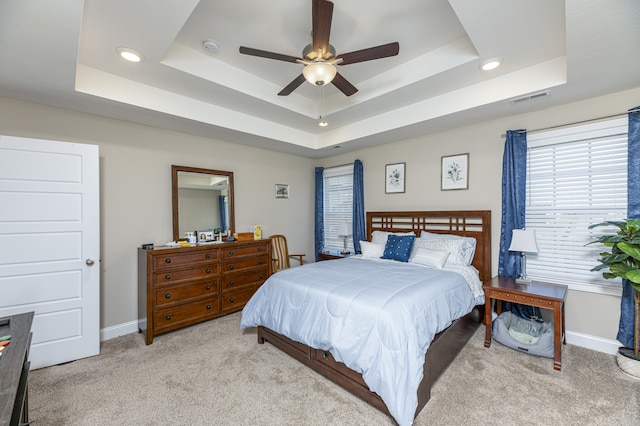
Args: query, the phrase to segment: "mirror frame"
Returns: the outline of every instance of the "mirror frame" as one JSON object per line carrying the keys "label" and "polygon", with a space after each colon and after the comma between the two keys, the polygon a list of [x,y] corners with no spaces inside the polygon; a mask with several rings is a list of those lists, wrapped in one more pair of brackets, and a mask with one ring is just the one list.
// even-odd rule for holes
{"label": "mirror frame", "polygon": [[235,214],[234,210],[235,196],[234,189],[233,172],[184,166],[172,165],[172,201],[173,223],[173,237],[176,242],[180,237],[179,233],[178,192],[178,173],[182,172],[199,173],[213,175],[226,176],[228,179],[228,191],[231,196],[229,204],[229,228],[232,235],[235,231]]}

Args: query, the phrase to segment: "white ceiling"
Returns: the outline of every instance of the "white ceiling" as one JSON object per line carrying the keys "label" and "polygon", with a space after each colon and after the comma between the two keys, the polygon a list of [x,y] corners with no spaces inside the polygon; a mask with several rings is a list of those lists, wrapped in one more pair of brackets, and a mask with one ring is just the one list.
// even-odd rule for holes
{"label": "white ceiling", "polygon": [[[311,0],[134,0],[1,0],[0,5],[0,96],[25,100],[253,146],[317,158],[508,115],[523,113],[640,86],[640,2],[636,0],[395,0],[335,0],[330,42],[340,54],[396,41],[400,44],[399,56],[339,67],[339,72],[360,90],[349,98],[330,85],[323,90],[305,83],[285,98],[276,94],[301,73],[303,65],[243,55],[237,51],[241,45],[297,57],[311,40]],[[120,45],[143,52],[145,60],[138,64],[126,63],[115,52]],[[492,72],[480,71],[481,62],[499,56],[504,64]],[[509,100],[548,90],[549,96],[515,104]],[[220,47],[216,53],[207,52],[201,44],[207,39],[214,39]],[[317,126],[319,114],[331,123],[326,129]]]}

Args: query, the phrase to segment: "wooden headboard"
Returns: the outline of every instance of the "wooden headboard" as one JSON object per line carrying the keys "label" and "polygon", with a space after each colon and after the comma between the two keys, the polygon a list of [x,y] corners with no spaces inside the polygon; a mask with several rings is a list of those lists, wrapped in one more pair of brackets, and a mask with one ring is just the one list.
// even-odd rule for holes
{"label": "wooden headboard", "polygon": [[367,212],[366,216],[367,224],[367,237],[369,241],[373,231],[405,232],[412,231],[419,237],[422,230],[434,233],[451,234],[476,238],[476,250],[472,264],[479,272],[480,279],[484,282],[488,282],[491,278],[491,210],[462,211],[426,211],[400,212]]}

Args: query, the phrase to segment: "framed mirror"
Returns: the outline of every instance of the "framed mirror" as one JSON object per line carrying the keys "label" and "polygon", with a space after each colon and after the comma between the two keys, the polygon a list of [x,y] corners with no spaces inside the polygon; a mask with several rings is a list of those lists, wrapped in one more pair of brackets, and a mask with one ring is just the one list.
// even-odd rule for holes
{"label": "framed mirror", "polygon": [[233,172],[172,165],[172,199],[173,221],[173,237],[175,241],[186,236],[186,232],[195,231],[206,231],[210,230],[222,232],[229,230],[232,235],[235,230],[234,201]]}

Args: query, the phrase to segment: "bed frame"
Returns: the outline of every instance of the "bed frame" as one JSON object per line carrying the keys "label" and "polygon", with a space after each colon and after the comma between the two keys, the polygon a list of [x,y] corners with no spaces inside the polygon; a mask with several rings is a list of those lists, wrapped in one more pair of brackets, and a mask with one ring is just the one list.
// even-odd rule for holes
{"label": "bed frame", "polygon": [[[491,211],[479,210],[475,211],[451,211],[373,212],[367,213],[367,237],[371,239],[371,233],[376,230],[396,232],[414,231],[419,237],[421,230],[437,233],[452,234],[476,238],[477,242],[473,263],[480,274],[480,278],[484,283],[491,278]],[[258,343],[263,344],[266,340],[273,345],[382,411],[388,413],[387,407],[378,395],[369,390],[361,375],[334,359],[329,352],[309,347],[288,338],[261,325],[258,329]],[[417,416],[430,398],[431,387],[440,375],[450,364],[479,326],[484,318],[484,305],[478,305],[467,315],[455,321],[447,329],[436,335],[425,356],[424,377],[418,389],[418,405],[415,416]]]}

